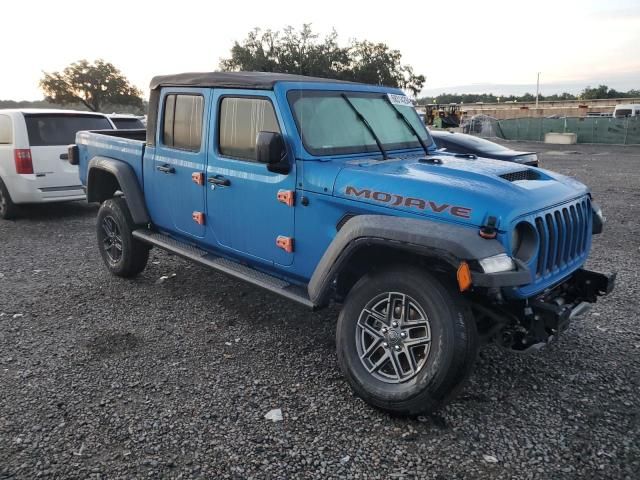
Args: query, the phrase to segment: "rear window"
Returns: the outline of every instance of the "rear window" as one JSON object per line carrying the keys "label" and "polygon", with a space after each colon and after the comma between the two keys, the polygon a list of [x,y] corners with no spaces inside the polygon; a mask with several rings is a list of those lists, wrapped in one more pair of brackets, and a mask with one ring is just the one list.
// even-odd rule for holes
{"label": "rear window", "polygon": [[178,149],[196,152],[200,150],[202,139],[202,130],[204,106],[204,99],[201,95],[185,94],[171,94],[166,97],[165,102],[163,126],[163,141],[164,145]]}
{"label": "rear window", "polygon": [[75,136],[78,131],[89,130],[112,129],[111,122],[105,117],[91,115],[47,114],[24,114],[29,140],[30,146],[42,146],[65,145],[75,143]]}
{"label": "rear window", "polygon": [[143,129],[145,128],[142,122],[137,118],[111,118],[111,120],[115,125],[117,129]]}

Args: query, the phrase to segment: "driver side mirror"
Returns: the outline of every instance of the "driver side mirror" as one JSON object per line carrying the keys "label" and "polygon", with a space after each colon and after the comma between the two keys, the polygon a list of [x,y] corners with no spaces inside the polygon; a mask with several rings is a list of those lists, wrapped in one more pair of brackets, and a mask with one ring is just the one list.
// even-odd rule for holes
{"label": "driver side mirror", "polygon": [[267,165],[267,169],[272,172],[283,174],[289,173],[290,169],[285,143],[281,134],[276,132],[262,131],[257,133],[256,146],[256,159],[259,163],[263,163]]}

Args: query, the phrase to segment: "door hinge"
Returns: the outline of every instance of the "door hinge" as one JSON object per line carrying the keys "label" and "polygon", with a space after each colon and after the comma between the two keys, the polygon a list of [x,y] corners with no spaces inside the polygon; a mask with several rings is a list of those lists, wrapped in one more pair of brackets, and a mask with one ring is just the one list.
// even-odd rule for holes
{"label": "door hinge", "polygon": [[282,236],[278,236],[276,240],[276,243],[277,247],[281,248],[287,252],[291,254],[294,250],[294,239],[291,237]]}
{"label": "door hinge", "polygon": [[295,203],[295,192],[290,190],[279,190],[277,193],[277,200],[280,202],[285,204],[290,207],[293,207]]}
{"label": "door hinge", "polygon": [[204,185],[204,174],[201,172],[194,172],[191,174],[191,178],[194,183],[200,186]]}
{"label": "door hinge", "polygon": [[204,225],[205,223],[205,213],[201,212],[194,211],[192,214],[192,218],[196,223],[200,225]]}

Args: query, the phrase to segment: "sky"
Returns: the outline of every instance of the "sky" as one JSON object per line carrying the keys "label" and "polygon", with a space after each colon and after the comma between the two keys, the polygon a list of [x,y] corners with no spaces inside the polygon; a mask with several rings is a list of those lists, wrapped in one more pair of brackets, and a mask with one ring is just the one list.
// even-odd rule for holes
{"label": "sky", "polygon": [[319,2],[247,0],[232,2],[198,1],[194,0],[164,1],[111,0],[107,2],[64,0],[50,1],[8,0],[3,2],[0,42],[3,47],[0,77],[0,100],[35,100],[43,97],[38,85],[43,71],[58,71],[76,60],[102,58],[113,63],[146,94],[151,77],[157,74],[216,70],[220,59],[228,56],[234,41],[241,41],[253,27],[277,29],[311,23],[314,30],[324,35],[335,27],[343,44],[354,38],[382,42],[401,51],[404,63],[411,65],[416,72],[426,76],[425,91],[430,93],[462,85],[535,85],[537,71],[541,73],[541,93],[549,94],[561,89],[562,84],[588,84],[605,83],[614,88],[640,88],[640,0],[538,0],[412,1],[394,2],[323,0]]}

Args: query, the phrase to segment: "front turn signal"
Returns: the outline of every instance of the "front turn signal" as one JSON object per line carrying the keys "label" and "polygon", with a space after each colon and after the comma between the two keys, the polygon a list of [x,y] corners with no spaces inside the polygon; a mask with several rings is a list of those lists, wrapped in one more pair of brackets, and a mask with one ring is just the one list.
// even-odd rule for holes
{"label": "front turn signal", "polygon": [[472,284],[471,273],[468,263],[463,261],[460,264],[457,271],[457,279],[460,291],[463,292],[469,289]]}

